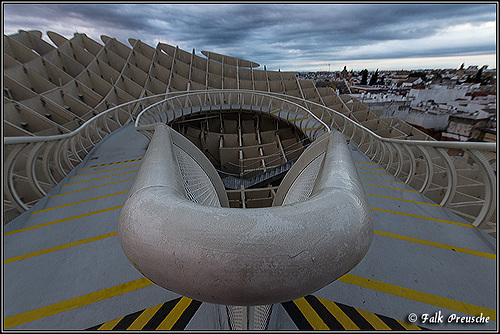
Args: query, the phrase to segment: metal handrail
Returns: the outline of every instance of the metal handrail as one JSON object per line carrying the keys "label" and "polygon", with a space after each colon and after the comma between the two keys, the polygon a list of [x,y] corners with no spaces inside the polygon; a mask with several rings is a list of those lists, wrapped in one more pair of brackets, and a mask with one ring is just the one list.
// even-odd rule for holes
{"label": "metal handrail", "polygon": [[[256,305],[273,304],[295,299],[314,292],[347,273],[361,261],[369,249],[373,236],[373,220],[371,211],[349,150],[342,134],[337,131],[325,133],[306,152],[292,173],[293,179],[301,179],[301,168],[317,156],[324,156],[323,167],[316,177],[308,181],[315,190],[304,200],[281,205],[256,209],[233,208],[215,205],[210,206],[199,204],[196,199],[188,198],[179,172],[182,168],[175,158],[175,133],[164,124],[158,123],[140,169],[120,214],[118,225],[119,240],[128,259],[145,276],[158,285],[185,296],[205,302],[229,305]],[[209,165],[208,159],[198,149],[200,158]],[[193,164],[202,165],[203,161],[193,160]],[[284,186],[285,193],[291,189]]]}
{"label": "metal handrail", "polygon": [[[230,99],[232,93],[237,94],[237,101],[236,105],[243,105],[245,100],[244,95],[250,95],[250,104],[244,104],[253,107],[258,106],[258,104],[253,104],[255,96],[262,97],[260,104],[260,112],[262,110],[264,99],[271,97],[276,100],[282,102],[281,109],[276,115],[281,116],[281,110],[287,110],[286,117],[279,117],[286,121],[295,124],[298,128],[302,128],[303,132],[307,134],[309,121],[303,125],[304,118],[298,118],[297,111],[303,112],[308,116],[312,116],[314,120],[321,124],[322,127],[315,129],[318,130],[322,128],[328,132],[330,131],[330,127],[317,116],[312,113],[309,109],[297,103],[289,101],[288,96],[284,95],[280,96],[266,92],[252,90],[232,89],[213,89],[211,90],[199,90],[189,91],[182,94],[166,98],[149,106],[140,112],[137,117],[135,123],[136,129],[144,128],[144,126],[156,124],[158,122],[149,122],[143,119],[148,116],[147,113],[153,113],[152,118],[157,121],[168,123],[174,120],[175,116],[174,109],[181,109],[182,113],[181,117],[184,116],[184,108],[190,108],[193,114],[193,108],[197,107],[201,108],[207,104],[202,102],[207,100],[211,101],[211,95],[216,94],[220,95],[219,102],[221,109],[223,104],[234,104],[230,101],[226,103],[221,103],[224,101],[223,94]],[[200,103],[194,106],[192,102],[190,107],[186,107],[187,100],[183,106],[178,100],[179,107],[175,107],[173,100],[177,100],[181,98],[192,98],[196,97]],[[154,112],[159,111],[154,109],[161,105],[167,105],[169,109],[164,108],[160,110],[167,116],[167,120],[154,118]],[[295,109],[294,119],[289,119],[291,110],[283,109],[283,103],[291,104]],[[267,101],[267,112],[271,114],[271,106],[273,101]],[[167,110],[172,110],[174,113],[172,119],[168,119]],[[309,138],[313,140],[318,135],[317,131]],[[213,104],[210,104],[212,111]],[[302,121],[298,124],[296,123]]]}
{"label": "metal handrail", "polygon": [[[92,117],[72,132],[60,135],[20,137],[3,137],[6,152],[4,160],[5,171],[4,176],[4,192],[6,200],[19,212],[26,211],[39,200],[54,186],[79,164],[94,146],[108,134],[135,119],[134,112],[138,107],[148,106],[148,101],[155,101],[164,98],[166,94],[158,94],[131,101],[111,108]],[[27,181],[32,191],[28,194],[19,194],[16,188],[16,178]],[[18,161],[24,162],[25,166],[15,166]],[[179,94],[179,92],[166,93],[169,94]],[[23,170],[26,175],[19,175]],[[24,198],[32,196],[28,200]],[[120,121],[120,112],[122,116]]]}
{"label": "metal handrail", "polygon": [[[428,140],[430,141],[386,138],[379,135],[356,121],[341,113],[324,105],[311,101],[307,101],[308,104],[324,109],[329,113],[332,118],[330,126],[335,127],[349,137],[359,146],[368,146],[363,152],[372,160],[376,160],[380,165],[385,165],[385,169],[395,176],[401,178],[405,154],[410,165],[404,182],[411,185],[416,178],[416,158],[410,147],[419,150],[422,154],[426,169],[425,180],[420,188],[416,187],[421,193],[426,194],[432,182],[433,174],[433,165],[436,163],[430,154],[437,155],[443,162],[441,166],[446,171],[447,183],[443,196],[433,198],[442,206],[449,207],[454,212],[471,221],[474,226],[479,227],[491,218],[496,208],[496,176],[490,164],[485,158],[481,151],[496,152],[496,143],[444,141]],[[453,203],[454,196],[456,195],[459,175],[450,156],[444,149],[450,149],[459,150],[470,157],[478,167],[478,171],[484,185],[483,203],[478,214],[473,217],[457,209],[452,209],[452,206],[459,206],[461,203]],[[302,99],[292,96],[286,96],[292,100],[303,101]],[[334,116],[341,118],[343,124],[339,125]],[[360,131],[362,138],[355,138]],[[269,93],[273,95],[284,96],[279,93]],[[394,162],[398,164],[392,172]],[[491,232],[496,233],[496,225]],[[349,130],[347,124],[353,127]],[[341,98],[343,105],[347,107]],[[394,155],[392,148],[396,151]]]}
{"label": "metal handrail", "polygon": [[[406,140],[383,137],[347,116],[322,104],[292,96],[279,93],[244,90],[197,90],[186,92],[174,92],[146,97],[117,106],[95,116],[71,133],[54,136],[14,137],[4,137],[4,144],[10,152],[4,161],[4,165],[7,172],[4,176],[4,192],[7,198],[21,212],[28,209],[29,205],[22,200],[16,191],[13,178],[16,171],[14,166],[19,157],[28,158],[26,177],[36,198],[33,202],[44,196],[47,188],[54,185],[82,160],[81,155],[85,156],[93,146],[102,139],[102,133],[112,132],[110,125],[122,126],[117,115],[126,107],[130,107],[135,104],[145,106],[137,118],[129,108],[126,123],[135,118],[136,126],[140,116],[154,107],[146,108],[151,104],[158,106],[166,101],[172,104],[177,95],[178,107],[186,108],[188,100],[182,106],[179,99],[197,95],[201,105],[201,94],[204,94],[205,101],[211,102],[211,94],[215,93],[222,97],[229,94],[251,94],[262,99],[272,97],[284,103],[289,103],[299,110],[310,115],[326,129],[335,128],[342,132],[357,144],[368,157],[382,166],[388,171],[422,193],[427,195],[431,192],[437,192],[431,185],[442,190],[440,195],[431,196],[433,200],[465,218],[469,215],[469,220],[477,227],[488,220],[496,209],[496,176],[491,166],[481,152],[496,152],[496,143],[461,142],[426,140]],[[483,183],[484,193],[467,195],[477,199],[475,206],[481,208],[473,214],[465,213],[466,201],[454,203],[455,195],[461,191],[458,187],[460,175],[455,159],[447,153],[447,149],[458,150],[469,157],[477,166],[465,166],[475,169],[482,180],[477,181],[465,180],[471,183]],[[446,185],[434,185],[433,180],[435,171],[440,171],[447,180]],[[37,160],[41,160],[45,182],[39,181],[34,169]],[[317,115],[304,106],[319,109],[322,115]],[[119,122],[111,121],[109,116],[114,114]],[[303,120],[293,122],[297,126],[303,125]],[[251,98],[251,102],[258,102],[258,98]],[[99,129],[97,125],[102,118],[102,125]],[[327,118],[331,118],[329,124],[325,123]]]}

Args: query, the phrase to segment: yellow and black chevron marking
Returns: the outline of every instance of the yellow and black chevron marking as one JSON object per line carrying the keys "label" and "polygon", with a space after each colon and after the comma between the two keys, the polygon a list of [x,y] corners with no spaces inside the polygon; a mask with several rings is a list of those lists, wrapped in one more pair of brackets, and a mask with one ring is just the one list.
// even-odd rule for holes
{"label": "yellow and black chevron marking", "polygon": [[133,313],[125,316],[87,329],[88,330],[183,330],[197,311],[201,304],[201,302],[184,297],[181,297],[162,304]]}
{"label": "yellow and black chevron marking", "polygon": [[309,296],[292,301],[281,303],[299,330],[420,330],[425,328],[393,319],[388,317],[358,309],[353,307],[308,295]]}

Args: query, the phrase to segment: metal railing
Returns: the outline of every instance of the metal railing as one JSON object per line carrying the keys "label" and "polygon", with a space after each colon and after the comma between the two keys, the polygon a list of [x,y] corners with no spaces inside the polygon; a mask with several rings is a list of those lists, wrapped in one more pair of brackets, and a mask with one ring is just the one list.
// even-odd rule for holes
{"label": "metal railing", "polygon": [[[373,236],[373,217],[355,166],[343,135],[337,131],[326,132],[304,151],[278,190],[286,200],[271,207],[252,209],[229,208],[225,191],[219,192],[220,205],[203,205],[195,194],[197,189],[214,193],[222,182],[206,156],[187,139],[164,124],[158,123],[136,178],[120,214],[118,225],[118,234],[123,250],[130,261],[140,272],[158,285],[182,295],[208,303],[249,306],[274,304],[302,297],[318,290],[354,268],[363,258],[370,247]],[[180,161],[175,158],[177,147],[183,148],[182,141],[189,143],[193,150],[187,153],[193,158]],[[198,182],[182,172],[183,169],[200,171],[196,175],[206,173],[205,182]],[[292,196],[301,199],[290,201],[286,196],[289,192],[302,193],[308,189],[306,196]],[[323,168],[308,168],[319,156],[322,160]],[[308,186],[296,188],[297,183]],[[313,173],[301,173],[306,169]]]}
{"label": "metal railing", "polygon": [[92,148],[108,134],[128,123],[135,120],[135,115],[148,105],[164,98],[166,94],[160,94],[131,101],[109,109],[92,117],[75,130],[69,133],[59,135],[47,136],[4,137],[4,193],[5,197],[4,204],[4,211],[14,209],[21,213],[27,210],[38,201],[82,161]]}
{"label": "metal railing", "polygon": [[135,122],[136,130],[152,130],[155,124],[161,123],[169,124],[174,121],[196,113],[208,113],[235,110],[253,111],[259,113],[265,113],[273,117],[279,118],[293,125],[304,133],[311,141],[323,133],[330,131],[330,127],[306,107],[288,99],[286,95],[271,94],[267,92],[249,90],[227,89],[215,89],[213,90],[206,90],[190,91],[174,96],[165,99],[149,106],[139,113]]}
{"label": "metal railing", "polygon": [[[485,157],[486,152],[496,152],[496,143],[445,141],[437,141],[429,136],[429,140],[407,140],[382,137],[364,126],[347,114],[343,114],[324,105],[292,96],[285,96],[290,100],[307,107],[331,127],[340,131],[356,144],[365,155],[383,167],[390,173],[440,205],[447,208],[475,226],[483,228],[486,232],[496,235],[496,173],[491,164]],[[278,93],[269,93],[282,97],[286,97]],[[347,108],[347,104],[341,99],[343,105]]]}
{"label": "metal railing", "polygon": [[[106,135],[124,124],[134,120],[138,130],[144,130],[160,122],[168,123],[193,113],[220,112],[234,107],[278,117],[301,129],[311,140],[331,128],[337,129],[358,145],[361,151],[393,175],[436,202],[478,227],[496,218],[496,175],[491,165],[484,156],[484,152],[496,152],[496,143],[462,142],[446,142],[431,140],[405,140],[382,137],[351,118],[324,105],[292,96],[268,92],[237,90],[201,90],[185,92],[175,92],[147,97],[114,107],[94,117],[69,134],[45,137],[4,137],[5,158],[4,163],[4,193],[7,200],[20,212],[28,209],[78,164],[96,143]],[[492,225],[487,232],[496,233],[496,223]]]}

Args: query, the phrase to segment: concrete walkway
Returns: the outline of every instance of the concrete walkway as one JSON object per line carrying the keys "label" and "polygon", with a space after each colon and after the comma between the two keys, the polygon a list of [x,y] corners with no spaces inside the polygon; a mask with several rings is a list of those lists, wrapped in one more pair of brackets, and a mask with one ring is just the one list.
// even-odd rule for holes
{"label": "concrete walkway", "polygon": [[[198,302],[165,290],[146,279],[129,263],[122,250],[116,233],[119,213],[139,167],[149,141],[129,125],[108,136],[55,188],[29,211],[4,226],[3,241],[4,266],[3,299],[4,329],[33,330],[132,329],[166,329],[207,330],[228,329],[228,325],[219,323],[219,315],[226,312],[222,306]],[[446,209],[432,202],[373,163],[350,142],[350,147],[372,210],[376,232],[371,248],[361,263],[341,279],[304,298],[273,306],[269,329],[416,329],[415,325],[425,328],[444,330],[491,330],[496,328],[496,240],[470,225]],[[488,322],[476,324],[448,323],[449,316],[477,316],[491,317]],[[421,322],[422,314],[436,314],[443,316],[443,323]],[[408,318],[414,312],[418,320],[411,325]]]}

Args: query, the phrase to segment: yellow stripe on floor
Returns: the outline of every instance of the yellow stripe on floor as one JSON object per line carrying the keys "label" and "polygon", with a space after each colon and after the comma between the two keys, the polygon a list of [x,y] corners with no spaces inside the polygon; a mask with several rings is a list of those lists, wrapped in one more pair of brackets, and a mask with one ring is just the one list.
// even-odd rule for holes
{"label": "yellow stripe on floor", "polygon": [[92,168],[101,167],[112,165],[126,163],[138,161],[144,160],[141,157],[140,159],[136,159],[124,161],[112,163],[110,163],[98,165],[87,167],[79,168],[76,170],[81,170],[88,169]]}
{"label": "yellow stripe on floor", "polygon": [[4,321],[4,329],[6,329],[44,318],[87,305],[121,295],[133,291],[155,284],[145,278],[141,278],[136,280],[94,292],[57,303],[5,318]]}
{"label": "yellow stripe on floor", "polygon": [[111,330],[125,317],[122,317],[117,319],[104,323],[102,326],[100,326],[98,330]]}
{"label": "yellow stripe on floor", "polygon": [[325,307],[331,314],[335,316],[336,320],[347,330],[360,330],[360,329],[337,305],[337,304],[331,301],[324,299],[316,297]]}
{"label": "yellow stripe on floor", "polygon": [[396,319],[393,319],[396,321],[407,330],[422,330],[422,328],[421,328],[416,325],[410,324],[403,321],[400,321]]}
{"label": "yellow stripe on floor", "polygon": [[362,183],[362,185],[369,186],[384,188],[394,190],[407,191],[405,192],[419,193],[418,191],[414,190],[410,190],[397,188],[384,186],[370,184]]}
{"label": "yellow stripe on floor", "polygon": [[172,310],[159,325],[156,329],[157,330],[170,330],[173,326],[178,320],[182,314],[190,304],[192,300],[186,297],[182,297],[181,299]]}
{"label": "yellow stripe on floor", "polygon": [[366,172],[362,172],[358,171],[358,174],[364,174],[373,175],[384,176],[394,178],[394,176],[389,174],[372,173]]}
{"label": "yellow stripe on floor", "polygon": [[127,179],[109,183],[104,184],[86,188],[81,189],[55,195],[48,197],[50,198],[57,197],[70,194],[79,192],[83,191],[97,188],[115,184],[128,181],[134,180],[136,178],[129,178],[131,179]]}
{"label": "yellow stripe on floor", "polygon": [[460,226],[472,228],[476,228],[475,226],[471,224],[463,223],[447,220],[418,215],[412,214],[396,211],[384,209],[379,208],[371,207],[372,210],[383,212],[400,215],[411,217],[428,220],[440,222]]}
{"label": "yellow stripe on floor", "polygon": [[476,316],[483,312],[484,317],[490,317],[491,320],[496,321],[496,310],[439,296],[415,290],[394,285],[387,283],[350,274],[347,274],[338,279],[338,281],[359,286],[381,292],[416,301],[435,306],[463,313]]}
{"label": "yellow stripe on floor", "polygon": [[66,207],[79,204],[86,203],[90,201],[92,201],[106,198],[114,196],[128,193],[129,190],[128,190],[120,192],[106,195],[105,195],[98,197],[88,199],[71,203],[66,204],[58,206],[51,207],[46,209],[35,211],[30,213],[30,215],[41,213]]}
{"label": "yellow stripe on floor", "polygon": [[377,330],[393,330],[383,322],[378,316],[373,313],[369,312],[356,308],[357,311]]}
{"label": "yellow stripe on floor", "polygon": [[495,254],[463,248],[435,242],[406,236],[396,234],[392,233],[375,230],[375,234],[378,235],[392,238],[421,244],[440,248],[459,252],[472,255],[483,257],[496,260],[496,256]]}
{"label": "yellow stripe on floor", "polygon": [[159,305],[149,308],[145,309],[134,321],[127,329],[128,330],[141,330],[156,313],[162,306],[164,304],[159,304]]}
{"label": "yellow stripe on floor", "polygon": [[116,206],[100,210],[87,213],[79,215],[61,219],[41,224],[28,227],[8,232],[4,233],[4,236],[6,236],[14,234],[31,230],[56,224],[68,221],[85,217],[110,211],[118,209],[119,209],[124,205],[118,205],[120,206]]}
{"label": "yellow stripe on floor", "polygon": [[368,167],[356,166],[356,168],[361,169],[365,169],[380,170],[384,170],[386,169],[382,168]]}
{"label": "yellow stripe on floor", "polygon": [[434,206],[441,207],[439,204],[433,203],[424,202],[411,200],[393,197],[381,195],[374,194],[370,193],[366,193],[366,195],[377,197],[402,201],[414,203],[418,204]]}
{"label": "yellow stripe on floor", "polygon": [[111,169],[100,171],[93,172],[89,173],[81,174],[70,176],[70,178],[78,177],[83,176],[91,175],[101,173],[107,172],[124,169],[135,167],[137,167],[141,165],[139,164],[135,164],[137,165],[125,166],[127,167],[122,167]]}
{"label": "yellow stripe on floor", "polygon": [[373,162],[366,162],[354,161],[355,163],[370,164],[377,164],[379,163]]}
{"label": "yellow stripe on floor", "polygon": [[60,187],[63,187],[78,184],[79,184],[92,181],[99,180],[111,177],[128,174],[131,173],[136,172],[139,170],[134,170],[132,171],[121,173],[111,175],[97,178],[86,180],[70,183],[65,184]]}
{"label": "yellow stripe on floor", "polygon": [[117,231],[105,234],[104,234],[89,238],[61,245],[34,252],[29,253],[22,255],[10,258],[4,260],[4,264],[6,264],[37,256],[64,249],[88,243],[95,241],[104,239],[118,235]]}
{"label": "yellow stripe on floor", "polygon": [[[364,177],[360,176],[360,178],[374,180],[386,182],[401,183],[405,183],[401,181],[387,180],[375,178]],[[388,176],[390,175],[376,174],[372,174],[374,175],[379,175]],[[363,173],[366,174],[370,174],[372,173]]]}
{"label": "yellow stripe on floor", "polygon": [[293,300],[293,301],[299,309],[311,326],[312,326],[314,330],[329,330],[329,328],[308,302],[307,302],[304,297],[299,299]]}

